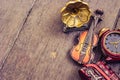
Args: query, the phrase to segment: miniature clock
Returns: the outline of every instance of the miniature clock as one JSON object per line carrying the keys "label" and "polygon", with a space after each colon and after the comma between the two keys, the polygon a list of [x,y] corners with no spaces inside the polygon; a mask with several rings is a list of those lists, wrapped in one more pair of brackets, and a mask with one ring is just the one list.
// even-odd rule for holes
{"label": "miniature clock", "polygon": [[102,51],[110,57],[114,59],[118,59],[117,60],[119,59],[120,61],[120,31],[118,30],[112,30],[114,31],[107,30],[107,31],[103,33],[101,41],[101,45]]}

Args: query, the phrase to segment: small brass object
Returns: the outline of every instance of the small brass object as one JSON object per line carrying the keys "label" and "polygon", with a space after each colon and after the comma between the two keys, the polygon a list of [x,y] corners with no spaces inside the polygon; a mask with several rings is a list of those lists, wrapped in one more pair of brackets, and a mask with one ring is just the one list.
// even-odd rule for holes
{"label": "small brass object", "polygon": [[107,28],[102,28],[99,33],[99,37],[101,37],[103,33],[111,29]]}
{"label": "small brass object", "polygon": [[76,0],[74,1],[69,1],[66,5],[66,6],[62,8],[61,12],[62,16],[62,22],[67,25],[65,26],[71,28],[73,27],[80,28],[81,26],[89,21],[91,14],[91,12],[87,3],[86,3],[81,0]]}

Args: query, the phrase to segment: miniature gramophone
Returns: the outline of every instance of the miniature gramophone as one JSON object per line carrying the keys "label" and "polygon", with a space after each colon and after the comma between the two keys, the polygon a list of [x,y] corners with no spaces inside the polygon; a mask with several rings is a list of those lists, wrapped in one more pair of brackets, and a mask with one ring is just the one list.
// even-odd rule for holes
{"label": "miniature gramophone", "polygon": [[91,14],[91,12],[87,3],[86,3],[81,0],[76,0],[74,1],[68,1],[70,2],[66,3],[66,6],[62,8],[61,13],[62,18],[62,22],[67,26],[64,27],[64,31],[69,28],[81,28],[83,25],[84,24],[88,22],[90,18]]}

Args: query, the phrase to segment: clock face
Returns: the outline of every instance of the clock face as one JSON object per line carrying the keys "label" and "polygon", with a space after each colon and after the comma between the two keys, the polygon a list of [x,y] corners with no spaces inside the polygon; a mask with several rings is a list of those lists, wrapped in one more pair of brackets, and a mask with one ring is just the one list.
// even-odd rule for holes
{"label": "clock face", "polygon": [[115,54],[119,55],[120,53],[120,33],[111,33],[107,35],[105,39],[105,46],[107,50],[111,53],[117,55]]}

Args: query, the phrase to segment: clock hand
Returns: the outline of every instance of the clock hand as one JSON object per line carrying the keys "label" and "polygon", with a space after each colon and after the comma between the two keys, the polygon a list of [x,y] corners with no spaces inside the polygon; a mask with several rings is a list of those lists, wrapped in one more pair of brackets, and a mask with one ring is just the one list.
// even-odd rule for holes
{"label": "clock hand", "polygon": [[118,48],[118,44],[117,44],[115,45],[114,45],[116,49]]}
{"label": "clock hand", "polygon": [[120,43],[120,40],[113,42],[108,42],[111,44],[116,44]]}
{"label": "clock hand", "polygon": [[120,40],[116,41],[119,43],[120,43]]}
{"label": "clock hand", "polygon": [[116,50],[118,46],[119,41],[118,43],[118,41],[116,42],[109,42],[109,44],[113,44],[111,45],[115,46]]}
{"label": "clock hand", "polygon": [[115,45],[119,43],[117,42],[109,42],[109,44]]}

